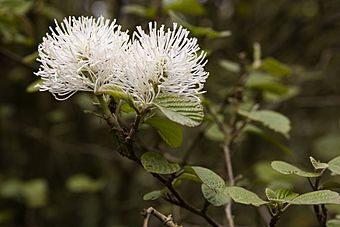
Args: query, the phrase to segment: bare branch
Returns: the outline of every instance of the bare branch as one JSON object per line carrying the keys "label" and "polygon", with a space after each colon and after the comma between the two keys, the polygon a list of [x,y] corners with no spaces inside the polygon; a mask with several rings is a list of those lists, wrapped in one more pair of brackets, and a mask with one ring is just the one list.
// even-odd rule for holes
{"label": "bare branch", "polygon": [[174,222],[173,217],[171,214],[167,216],[161,213],[152,207],[150,207],[148,208],[143,210],[142,214],[145,218],[144,220],[143,227],[148,227],[148,222],[151,215],[153,215],[154,216],[164,224],[164,226],[173,227],[183,227],[182,225],[178,225],[178,224]]}

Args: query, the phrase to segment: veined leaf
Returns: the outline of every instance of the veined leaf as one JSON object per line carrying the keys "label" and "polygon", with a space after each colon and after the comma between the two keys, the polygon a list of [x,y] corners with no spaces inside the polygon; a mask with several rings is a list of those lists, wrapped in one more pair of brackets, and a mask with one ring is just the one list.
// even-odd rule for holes
{"label": "veined leaf", "polygon": [[289,76],[292,72],[291,70],[286,64],[282,63],[277,60],[273,58],[267,58],[263,60],[260,68],[271,74],[275,76],[282,77]]}
{"label": "veined leaf", "polygon": [[271,190],[273,189],[267,188],[265,189],[265,193],[266,195],[268,200],[273,200],[277,199],[277,197],[275,191]]}
{"label": "veined leaf", "polygon": [[261,110],[250,112],[248,112],[240,110],[238,113],[243,116],[255,121],[262,123],[265,126],[269,128],[286,136],[288,136],[288,134],[291,128],[290,125],[290,120],[285,116],[279,113],[273,111],[265,110]]}
{"label": "veined leaf", "polygon": [[161,197],[162,195],[162,191],[158,190],[154,191],[148,193],[143,196],[143,200],[155,200]]}
{"label": "veined leaf", "polygon": [[338,175],[340,175],[340,156],[337,157],[328,162],[328,169],[332,171],[334,173]]}
{"label": "veined leaf", "polygon": [[204,115],[203,111],[203,107],[198,99],[193,97],[185,96],[181,96],[168,93],[164,93],[159,95],[155,101],[155,106],[159,108],[164,115],[171,120],[180,124],[191,127],[198,126],[202,122]]}
{"label": "veined leaf", "polygon": [[203,195],[206,199],[210,203],[215,206],[220,206],[225,204],[229,202],[230,201],[230,197],[227,192],[226,189],[224,180],[217,174],[211,170],[203,167],[195,166],[191,166],[193,167],[190,167],[200,180],[201,180],[202,184],[201,188]]}
{"label": "veined leaf", "polygon": [[268,203],[268,202],[263,200],[260,198],[254,193],[241,187],[238,187],[235,186],[231,187],[226,187],[228,193],[233,200],[238,203],[245,204],[250,204],[255,206],[259,206]]}
{"label": "veined leaf", "polygon": [[170,146],[174,148],[178,147],[182,144],[183,138],[183,132],[181,126],[174,122],[164,118],[156,117],[154,117],[149,119],[145,122],[157,130],[158,133],[165,142]]}
{"label": "veined leaf", "polygon": [[311,163],[315,169],[324,169],[328,167],[328,164],[327,163],[323,163],[317,160],[312,157],[310,157],[310,159]]}
{"label": "veined leaf", "polygon": [[271,164],[272,168],[281,173],[286,175],[293,174],[304,177],[318,177],[322,174],[314,172],[307,172],[300,169],[286,162],[280,161],[272,161]]}
{"label": "veined leaf", "polygon": [[291,204],[300,205],[308,205],[327,204],[340,204],[340,195],[336,192],[328,190],[319,190],[321,191],[316,191],[303,194],[288,202]]}
{"label": "veined leaf", "polygon": [[223,179],[217,174],[211,170],[203,167],[197,166],[192,166],[190,167],[202,182],[204,184],[211,189],[216,191],[220,191],[224,189],[225,185],[225,183]]}
{"label": "veined leaf", "polygon": [[221,206],[226,204],[230,201],[230,197],[228,193],[227,188],[217,191],[210,188],[205,184],[202,184],[201,188],[202,190],[202,192],[207,201],[211,203],[214,206]]}
{"label": "veined leaf", "polygon": [[169,174],[174,173],[180,170],[180,166],[176,163],[169,163],[160,153],[154,152],[145,152],[141,157],[141,161],[143,166],[146,171],[154,173],[163,174]]}
{"label": "veined leaf", "polygon": [[274,191],[268,188],[266,190],[266,195],[268,199],[268,200],[283,203],[290,203],[288,202],[296,198],[299,194],[289,191],[291,190],[285,189],[278,189]]}

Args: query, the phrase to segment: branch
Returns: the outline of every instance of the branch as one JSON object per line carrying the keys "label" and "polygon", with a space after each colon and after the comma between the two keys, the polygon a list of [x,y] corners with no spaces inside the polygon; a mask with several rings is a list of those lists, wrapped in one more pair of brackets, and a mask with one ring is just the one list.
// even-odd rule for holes
{"label": "branch", "polygon": [[179,225],[174,222],[173,217],[171,214],[167,216],[166,216],[158,211],[152,207],[150,207],[148,208],[143,210],[142,215],[145,217],[143,227],[148,227],[148,223],[150,215],[152,215],[154,216],[162,222],[165,226],[172,227],[184,227],[180,225]]}
{"label": "branch", "polygon": [[[320,226],[322,227],[326,227],[327,217],[327,210],[324,204],[320,205],[313,205],[314,212],[318,221]],[[308,178],[308,180],[313,190],[314,191],[315,191],[319,190],[319,186],[322,175],[326,169],[324,169],[320,172],[321,174],[321,175],[315,179],[315,181],[314,185],[310,178]]]}
{"label": "branch", "polygon": [[105,116],[105,118],[109,125],[115,129],[116,129],[121,133],[125,132],[124,131],[121,127],[116,117],[110,110],[110,109],[107,104],[104,98],[104,95],[98,95],[97,97],[102,108]]}
{"label": "branch", "polygon": [[[172,185],[172,179],[167,179],[160,175],[161,174],[151,173],[153,177],[157,179],[166,187],[167,187],[172,194],[177,200],[167,200],[175,205],[177,205],[201,217],[207,221],[211,226],[216,227],[222,226],[213,219],[204,211],[202,211],[194,207],[181,197],[181,195],[176,191]],[[147,110],[146,108],[143,112],[137,114],[135,121],[130,130],[128,135],[124,140],[120,140],[121,144],[120,148],[124,149],[123,151],[119,151],[120,154],[129,159],[135,162],[140,166],[142,166],[141,161],[136,155],[133,147],[132,140],[135,135],[144,116]],[[107,123],[114,129],[116,129],[124,135],[124,131],[119,125],[118,121],[115,115],[111,111],[108,107],[106,102],[102,96],[97,96],[98,98],[106,118]]]}

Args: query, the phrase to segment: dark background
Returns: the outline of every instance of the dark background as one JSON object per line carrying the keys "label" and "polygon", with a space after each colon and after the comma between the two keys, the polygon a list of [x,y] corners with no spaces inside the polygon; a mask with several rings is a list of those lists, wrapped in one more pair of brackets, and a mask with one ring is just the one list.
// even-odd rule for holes
{"label": "dark background", "polygon": [[[284,113],[292,120],[292,130],[290,139],[276,137],[292,151],[290,155],[257,137],[249,135],[236,147],[233,156],[235,171],[243,184],[263,197],[265,186],[276,184],[281,184],[300,192],[308,191],[308,183],[303,179],[281,179],[270,170],[267,163],[276,159],[289,161],[310,170],[309,155],[326,162],[340,152],[340,0],[213,0],[189,1],[155,0],[149,1],[115,0],[67,0],[0,0],[0,158],[0,226],[77,226],[81,227],[104,226],[142,226],[143,218],[140,214],[141,209],[153,206],[165,213],[173,213],[186,226],[206,226],[205,222],[162,201],[143,201],[142,196],[149,191],[161,189],[160,185],[142,169],[117,155],[106,123],[83,110],[94,110],[91,97],[81,92],[62,102],[56,101],[50,93],[28,92],[27,87],[38,78],[32,73],[37,71],[38,65],[34,60],[37,47],[55,18],[60,22],[64,16],[101,15],[112,19],[116,18],[121,25],[132,33],[137,24],[146,28],[148,21],[156,20],[169,26],[176,18],[168,16],[170,9],[193,26],[200,26],[219,31],[230,30],[232,36],[216,38],[197,34],[201,47],[209,52],[207,69],[210,73],[205,96],[217,105],[222,99],[222,93],[234,85],[238,77],[220,66],[219,62],[223,59],[237,62],[239,53],[244,51],[251,60],[254,42],[261,43],[263,57],[271,56],[288,65],[292,71],[292,75],[284,81],[287,85],[300,88],[298,94],[289,98],[272,102],[262,98],[257,100],[262,106]],[[197,145],[190,150],[191,154],[190,164],[207,166],[224,176],[224,165],[219,141],[207,136],[199,140]],[[140,131],[140,139],[160,150],[168,150],[169,158],[178,159],[184,155],[199,130],[195,128],[186,128],[185,133],[185,143],[177,150],[168,149],[155,133],[147,129]],[[283,217],[279,226],[311,227],[317,223],[310,207],[293,207]],[[234,205],[235,221],[242,226],[264,226],[263,218],[269,217],[265,209],[258,209],[241,205]],[[201,202],[200,186],[187,183],[182,186],[182,193],[196,205]],[[223,208],[211,208],[210,213],[220,221],[224,220]],[[331,216],[340,208],[333,206]],[[177,6],[170,5],[175,2],[182,3]],[[160,222],[155,222],[154,226],[161,226]]]}

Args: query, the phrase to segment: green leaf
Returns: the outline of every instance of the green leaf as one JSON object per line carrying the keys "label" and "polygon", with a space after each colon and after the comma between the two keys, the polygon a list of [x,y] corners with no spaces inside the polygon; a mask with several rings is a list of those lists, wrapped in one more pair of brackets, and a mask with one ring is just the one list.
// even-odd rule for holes
{"label": "green leaf", "polygon": [[328,220],[326,224],[327,227],[340,227],[340,215],[337,215],[334,219]]}
{"label": "green leaf", "polygon": [[287,189],[277,189],[275,192],[277,200],[280,201],[285,202],[290,201],[294,199],[300,195],[298,194],[293,192]]}
{"label": "green leaf", "polygon": [[289,90],[289,88],[279,82],[277,78],[275,78],[270,75],[264,73],[254,72],[250,74],[249,78],[246,83],[246,87],[254,89],[262,90],[271,92],[278,95],[282,95],[286,94]]}
{"label": "green leaf", "polygon": [[[225,204],[229,202],[230,198],[226,190],[224,180],[217,174],[211,170],[203,167],[195,166],[191,166],[190,169],[195,173],[202,183],[201,189],[204,197],[206,198],[208,202],[215,206],[220,206]],[[188,169],[188,167],[185,168]]]}
{"label": "green leaf", "polygon": [[168,93],[164,93],[159,95],[155,101],[155,106],[159,108],[164,115],[171,120],[180,124],[191,127],[198,126],[202,122],[204,115],[203,111],[203,107],[198,99],[193,97],[185,96],[181,96],[173,94]]}
{"label": "green leaf", "polygon": [[108,85],[104,85],[100,87],[96,92],[97,95],[104,94],[109,95],[115,98],[120,99],[128,100],[129,97],[128,96],[124,91],[119,88],[118,88],[115,86]]}
{"label": "green leaf", "polygon": [[214,206],[221,206],[226,204],[230,201],[230,197],[228,193],[227,188],[217,191],[212,189],[205,184],[202,184],[201,188],[202,190],[202,192],[207,201],[211,203]]}
{"label": "green leaf", "polygon": [[27,64],[34,63],[39,56],[39,55],[38,51],[36,51],[26,56],[22,59],[22,62]]}
{"label": "green leaf", "polygon": [[337,157],[328,162],[328,169],[332,171],[334,173],[338,175],[340,175],[340,156]]}
{"label": "green leaf", "polygon": [[205,13],[205,9],[204,8],[198,0],[174,0],[164,6],[164,9],[167,11],[176,11],[188,14],[199,16],[204,14]]}
{"label": "green leaf", "polygon": [[128,4],[130,5],[125,5],[122,10],[123,10],[124,13],[129,14],[133,14],[139,16],[150,18],[154,18],[156,16],[157,10],[155,7],[150,7],[148,8],[144,6],[137,4]]}
{"label": "green leaf", "polygon": [[271,190],[273,189],[267,188],[265,189],[265,193],[266,195],[268,200],[276,200],[277,198],[275,191]]}
{"label": "green leaf", "polygon": [[48,190],[47,183],[45,180],[41,179],[36,179],[29,181],[22,184],[21,189],[22,196],[24,197],[26,204],[30,207],[37,208],[46,205],[47,201],[47,194]]}
{"label": "green leaf", "polygon": [[277,103],[282,102],[286,100],[290,99],[296,96],[300,93],[300,88],[296,86],[285,86],[285,88],[286,92],[281,94],[279,93],[275,93],[268,91],[264,91],[263,96],[264,99],[269,102]]}
{"label": "green leaf", "polygon": [[278,189],[275,191],[272,190],[268,188],[266,190],[266,195],[268,199],[268,200],[283,203],[287,203],[292,200],[296,198],[299,194],[289,191],[291,190],[285,189]]}
{"label": "green leaf", "polygon": [[324,189],[339,188],[340,188],[340,183],[331,181],[326,181],[328,182],[323,182],[320,187],[320,188]]}
{"label": "green leaf", "polygon": [[3,181],[1,182],[0,189],[0,193],[1,197],[5,198],[9,198],[11,199],[19,197],[21,195],[21,191],[22,183],[20,180],[16,179],[9,179],[5,181]]}
{"label": "green leaf", "polygon": [[228,71],[234,73],[239,73],[240,69],[239,63],[238,65],[236,62],[234,62],[224,59],[219,61],[219,65]]}
{"label": "green leaf", "polygon": [[255,206],[259,206],[268,203],[268,202],[263,200],[260,198],[254,193],[243,188],[234,186],[232,187],[226,187],[228,193],[233,200],[237,203],[246,204],[250,204]]}
{"label": "green leaf", "polygon": [[217,174],[211,170],[203,167],[197,166],[191,166],[191,168],[198,177],[202,182],[204,184],[211,189],[216,191],[220,191],[224,189],[225,187],[225,183],[223,179]]}
{"label": "green leaf", "polygon": [[209,27],[205,27],[191,26],[192,27],[188,27],[188,28],[194,36],[205,36],[209,38],[210,39],[214,39],[227,37],[231,35],[231,32],[229,31],[216,31]]}
{"label": "green leaf", "polygon": [[176,180],[187,180],[196,182],[201,183],[200,177],[199,179],[198,176],[194,174],[188,173],[183,173],[178,177],[177,176]]}
{"label": "green leaf", "polygon": [[105,186],[105,182],[101,179],[97,180],[95,180],[86,175],[81,174],[77,174],[68,178],[66,184],[69,191],[77,193],[84,192],[96,192],[100,190]]}
{"label": "green leaf", "polygon": [[304,177],[318,177],[322,174],[314,172],[307,172],[300,169],[286,162],[280,161],[272,161],[271,164],[272,168],[281,173],[286,175],[293,174]]}
{"label": "green leaf", "polygon": [[313,165],[314,169],[324,169],[328,167],[328,164],[326,163],[321,163],[321,162],[317,160],[312,157],[310,157],[311,164]]}
{"label": "green leaf", "polygon": [[143,166],[146,171],[154,173],[163,174],[169,174],[174,173],[180,170],[180,166],[176,163],[169,163],[160,153],[154,152],[145,152],[141,157],[141,161]]}
{"label": "green leaf", "polygon": [[288,202],[291,204],[300,205],[308,205],[327,204],[340,204],[340,195],[336,192],[328,190],[319,190],[321,191],[316,191],[303,194]]}
{"label": "green leaf", "polygon": [[205,36],[209,38],[210,39],[222,38],[227,37],[231,35],[231,32],[226,30],[224,31],[216,31],[209,27],[203,27],[195,26],[182,19],[172,11],[169,11],[168,13],[172,20],[185,27],[189,30],[190,30],[193,36]]}
{"label": "green leaf", "polygon": [[292,72],[290,68],[285,64],[284,64],[273,58],[267,58],[262,61],[261,69],[275,76],[282,77],[288,76],[291,75]]}
{"label": "green leaf", "polygon": [[31,93],[38,92],[39,90],[39,85],[44,81],[41,79],[39,79],[35,81],[30,84],[26,87],[26,92]]}
{"label": "green leaf", "polygon": [[127,103],[123,103],[120,107],[120,111],[126,113],[131,113],[136,111]]}
{"label": "green leaf", "polygon": [[243,111],[241,109],[238,113],[243,116],[255,121],[262,123],[265,126],[273,130],[286,136],[288,136],[288,134],[291,128],[290,125],[290,121],[288,118],[281,114],[273,111],[265,110],[261,110],[249,112]]}
{"label": "green leaf", "polygon": [[165,142],[170,146],[174,148],[175,148],[179,147],[182,143],[183,139],[183,133],[182,129],[180,125],[174,122],[164,118],[156,117],[154,117],[149,119],[145,122],[157,130],[158,133]]}
{"label": "green leaf", "polygon": [[156,200],[162,196],[162,191],[158,190],[154,191],[148,193],[143,196],[143,200]]}

